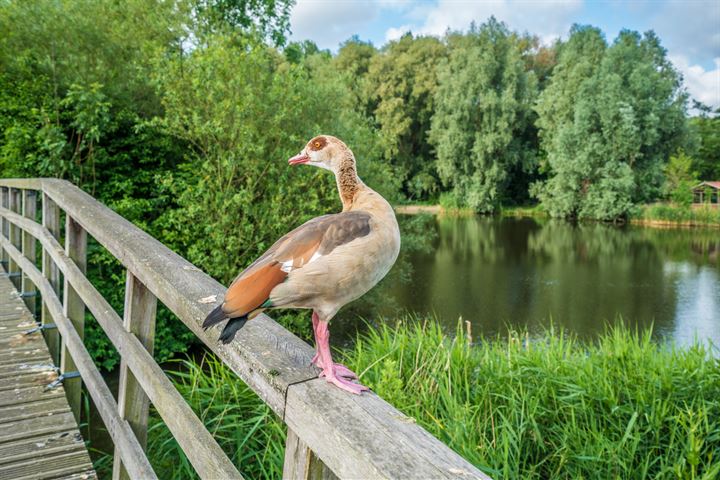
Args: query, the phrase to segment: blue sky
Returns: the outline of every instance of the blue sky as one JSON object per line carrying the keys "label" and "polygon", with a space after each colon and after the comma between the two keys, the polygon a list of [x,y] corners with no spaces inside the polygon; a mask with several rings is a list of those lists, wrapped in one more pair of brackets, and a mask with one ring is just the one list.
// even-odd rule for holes
{"label": "blue sky", "polygon": [[321,0],[298,0],[291,14],[292,40],[312,39],[321,47],[336,51],[339,43],[356,34],[362,39],[371,41],[378,47],[408,31],[418,34],[442,35],[447,29],[465,30],[471,22],[482,23],[491,15],[507,23],[511,29],[535,34],[548,43],[559,37],[564,39],[573,23],[596,25],[604,31],[608,40],[612,41],[623,28],[643,32],[652,29],[659,35],[674,65],[683,74],[685,85],[692,97],[715,107],[720,107],[720,0],[635,0],[629,1],[609,0]]}

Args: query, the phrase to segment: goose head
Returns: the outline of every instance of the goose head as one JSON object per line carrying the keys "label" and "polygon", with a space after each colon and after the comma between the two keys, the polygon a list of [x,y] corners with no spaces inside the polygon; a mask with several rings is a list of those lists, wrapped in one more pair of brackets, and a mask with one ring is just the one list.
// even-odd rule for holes
{"label": "goose head", "polygon": [[319,135],[310,140],[301,152],[288,160],[290,165],[306,164],[322,168],[336,173],[350,162],[354,165],[354,156],[347,146],[340,140],[335,137],[327,135]]}

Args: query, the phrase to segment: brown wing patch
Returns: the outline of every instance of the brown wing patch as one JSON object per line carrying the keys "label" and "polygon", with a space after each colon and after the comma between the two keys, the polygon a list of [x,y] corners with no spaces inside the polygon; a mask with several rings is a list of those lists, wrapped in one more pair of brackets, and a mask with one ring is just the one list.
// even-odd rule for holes
{"label": "brown wing patch", "polygon": [[227,291],[223,305],[223,310],[228,316],[233,318],[242,316],[252,311],[262,304],[268,297],[272,289],[287,278],[287,273],[281,270],[281,265],[275,261],[264,265],[259,266],[236,280]]}

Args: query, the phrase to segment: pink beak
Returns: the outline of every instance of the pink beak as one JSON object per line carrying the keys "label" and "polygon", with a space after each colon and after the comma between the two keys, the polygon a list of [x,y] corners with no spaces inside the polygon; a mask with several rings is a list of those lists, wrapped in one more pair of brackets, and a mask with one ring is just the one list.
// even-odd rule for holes
{"label": "pink beak", "polygon": [[291,158],[288,160],[289,165],[293,165],[302,164],[308,163],[310,161],[310,157],[304,152],[301,153]]}

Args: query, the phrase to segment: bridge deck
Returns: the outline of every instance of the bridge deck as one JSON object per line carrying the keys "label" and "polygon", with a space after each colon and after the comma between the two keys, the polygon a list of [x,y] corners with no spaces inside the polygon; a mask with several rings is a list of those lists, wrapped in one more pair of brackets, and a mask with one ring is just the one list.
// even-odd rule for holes
{"label": "bridge deck", "polygon": [[58,376],[41,332],[24,335],[25,331],[35,326],[33,317],[4,271],[0,267],[0,479],[92,479],[97,478],[76,422],[65,397],[62,385],[52,389],[45,387]]}

